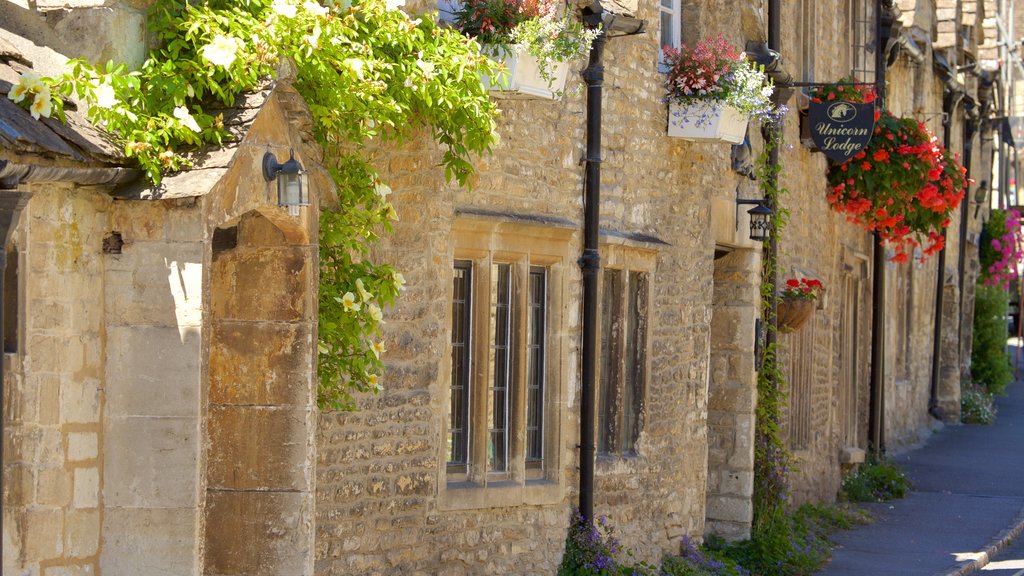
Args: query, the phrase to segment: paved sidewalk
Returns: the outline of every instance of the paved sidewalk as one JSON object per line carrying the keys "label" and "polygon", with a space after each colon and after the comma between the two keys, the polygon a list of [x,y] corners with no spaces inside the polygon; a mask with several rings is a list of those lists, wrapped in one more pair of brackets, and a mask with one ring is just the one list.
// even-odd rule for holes
{"label": "paved sidewalk", "polygon": [[873,524],[834,534],[835,548],[832,561],[820,574],[826,576],[946,576],[968,574],[984,566],[992,555],[1024,530],[1024,382],[1018,381],[1008,387],[1008,395],[996,398],[999,410],[995,424],[988,426],[964,425],[947,426],[930,438],[923,447],[895,456],[895,460],[914,482],[914,489],[905,499],[864,506],[877,518]]}

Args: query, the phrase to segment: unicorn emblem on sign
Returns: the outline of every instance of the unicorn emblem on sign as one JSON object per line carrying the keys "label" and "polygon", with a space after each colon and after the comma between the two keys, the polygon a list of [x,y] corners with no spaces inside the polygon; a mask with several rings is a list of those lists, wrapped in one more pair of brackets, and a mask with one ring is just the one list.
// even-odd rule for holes
{"label": "unicorn emblem on sign", "polygon": [[856,115],[856,109],[850,104],[846,102],[839,102],[828,109],[828,115],[831,120],[841,122],[845,122],[853,119]]}

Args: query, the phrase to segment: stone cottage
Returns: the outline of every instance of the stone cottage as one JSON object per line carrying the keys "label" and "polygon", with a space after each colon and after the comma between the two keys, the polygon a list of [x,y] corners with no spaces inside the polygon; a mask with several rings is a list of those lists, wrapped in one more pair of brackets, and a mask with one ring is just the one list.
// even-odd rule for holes
{"label": "stone cottage", "polygon": [[[135,182],[124,160],[86,125],[46,123],[58,145],[0,135],[0,181],[25,201],[7,245],[5,348],[3,556],[4,574],[550,574],[556,572],[579,483],[584,168],[587,107],[581,62],[573,62],[562,98],[501,98],[500,146],[478,162],[471,190],[446,182],[437,166],[440,152],[426,137],[371,151],[401,217],[375,254],[403,271],[408,288],[386,316],[387,370],[381,394],[362,397],[355,412],[317,411],[315,399],[317,201],[330,195],[319,151],[309,143],[305,106],[283,78],[236,111],[239,144],[200,159],[200,168],[168,179],[158,190]],[[982,65],[994,1],[910,0],[882,4],[889,19],[885,46],[876,46],[875,0],[668,0],[640,3],[631,14],[647,23],[645,33],[611,37],[604,52],[595,507],[640,560],[677,552],[682,536],[744,538],[751,531],[757,356],[764,342],[760,306],[763,244],[749,239],[746,211],[736,200],[761,197],[757,183],[741,168],[744,148],[668,138],[659,48],[718,35],[753,51],[777,47],[779,78],[824,83],[852,74],[873,79],[882,49],[889,109],[923,120],[980,174],[992,165],[992,82]],[[783,426],[799,469],[791,480],[798,501],[831,501],[846,467],[860,462],[871,445],[911,442],[936,418],[957,418],[960,374],[968,368],[972,290],[980,219],[972,208],[950,226],[945,259],[899,265],[878,258],[871,236],[827,209],[824,157],[800,142],[802,94],[789,98],[778,162],[790,221],[777,245],[782,274],[819,278],[828,286],[809,327],[780,337],[790,396]],[[0,21],[11,46],[0,49],[0,91],[22,68],[59,65],[63,53],[138,63],[143,55],[146,2],[113,1],[15,4]],[[259,168],[266,151],[283,155],[290,147],[312,175],[312,205],[294,217],[278,206]],[[758,129],[747,129],[753,156],[764,146]],[[437,9],[423,1],[405,5],[410,13]],[[769,20],[781,19],[780,37],[769,35]],[[874,287],[880,270],[886,279],[882,295]]]}

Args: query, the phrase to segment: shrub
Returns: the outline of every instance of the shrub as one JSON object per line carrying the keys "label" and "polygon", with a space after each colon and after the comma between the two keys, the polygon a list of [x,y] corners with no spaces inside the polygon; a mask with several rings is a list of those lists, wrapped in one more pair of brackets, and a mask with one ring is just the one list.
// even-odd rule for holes
{"label": "shrub", "polygon": [[762,528],[756,532],[751,540],[727,544],[711,538],[706,546],[718,553],[717,558],[732,559],[751,573],[761,576],[788,576],[812,574],[821,569],[830,558],[830,547],[827,536],[838,528],[847,528],[860,520],[856,513],[842,508],[814,505],[804,505],[787,515],[780,507],[762,523]]}
{"label": "shrub", "polygon": [[1013,378],[1012,368],[1006,351],[1007,329],[1006,317],[1008,310],[1008,300],[1006,292],[997,287],[979,284],[976,291],[974,317],[974,333],[971,357],[971,373],[975,383],[982,385],[989,394],[1002,394]]}
{"label": "shrub", "polygon": [[845,476],[842,481],[841,496],[845,500],[853,502],[875,502],[903,498],[912,485],[910,481],[894,462],[888,459],[871,459],[859,466],[857,470]]}
{"label": "shrub", "polygon": [[614,530],[605,517],[600,517],[596,523],[588,523],[578,509],[574,507],[563,559],[558,571],[558,576],[654,576],[654,568],[643,562],[633,566],[622,563],[615,557],[621,553],[631,558],[632,554],[629,550],[624,550],[613,534]]}
{"label": "shrub", "polygon": [[967,424],[981,424],[986,425],[994,422],[997,410],[992,395],[976,384],[965,382],[961,388],[961,422]]}
{"label": "shrub", "polygon": [[682,543],[680,556],[665,556],[662,561],[661,575],[666,576],[750,576],[749,572],[734,560],[720,551],[703,549],[692,542],[688,537],[684,536]]}

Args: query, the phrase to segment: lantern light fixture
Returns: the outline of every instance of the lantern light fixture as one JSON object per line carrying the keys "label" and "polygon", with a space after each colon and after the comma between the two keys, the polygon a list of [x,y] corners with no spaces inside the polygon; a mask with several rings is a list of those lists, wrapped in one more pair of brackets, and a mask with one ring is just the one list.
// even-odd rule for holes
{"label": "lantern light fixture", "polygon": [[739,221],[739,205],[753,205],[755,206],[746,212],[750,218],[750,225],[749,236],[750,240],[755,241],[763,242],[768,240],[770,236],[771,222],[771,218],[774,213],[768,206],[768,199],[743,199],[737,198],[737,226]]}
{"label": "lantern light fixture", "polygon": [[263,160],[263,174],[267,182],[277,180],[278,200],[278,206],[287,207],[290,215],[298,216],[300,206],[309,206],[309,192],[308,175],[294,156],[294,150],[291,150],[289,159],[282,164],[278,162],[276,157],[271,151],[266,153]]}

